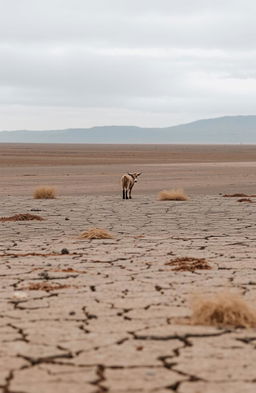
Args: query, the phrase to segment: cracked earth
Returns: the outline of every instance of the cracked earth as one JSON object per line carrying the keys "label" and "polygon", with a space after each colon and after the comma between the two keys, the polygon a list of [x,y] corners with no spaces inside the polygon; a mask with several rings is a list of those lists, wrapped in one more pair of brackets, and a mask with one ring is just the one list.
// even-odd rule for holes
{"label": "cracked earth", "polygon": [[[97,196],[61,197],[55,200],[34,200],[30,197],[1,197],[1,217],[22,213],[39,214],[44,221],[0,222],[0,255],[1,296],[0,303],[0,393],[50,393],[64,392],[81,393],[122,392],[235,393],[256,392],[255,360],[256,329],[230,329],[182,324],[178,322],[191,314],[189,299],[193,293],[213,294],[227,288],[243,295],[248,302],[256,302],[255,256],[255,204],[237,203],[236,198],[224,198],[219,195],[204,196],[196,195],[186,202],[157,202],[154,196],[137,196],[131,201],[122,201],[119,196]],[[206,258],[212,270],[176,271],[167,263],[172,259],[181,257]],[[92,227],[104,228],[114,235],[113,239],[93,240],[79,239],[80,233]]]}

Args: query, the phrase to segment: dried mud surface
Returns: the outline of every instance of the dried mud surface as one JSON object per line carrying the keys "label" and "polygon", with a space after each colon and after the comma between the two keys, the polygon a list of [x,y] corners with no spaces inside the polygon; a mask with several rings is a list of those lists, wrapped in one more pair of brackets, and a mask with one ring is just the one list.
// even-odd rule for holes
{"label": "dried mud surface", "polygon": [[[55,200],[35,200],[30,196],[1,196],[0,216],[10,216],[20,213],[40,214],[44,221],[0,222],[0,267],[1,284],[0,313],[0,393],[77,393],[128,392],[229,393],[255,393],[256,330],[194,326],[176,322],[190,315],[189,297],[194,293],[213,294],[223,289],[229,289],[241,294],[249,302],[255,303],[256,291],[255,265],[256,243],[255,204],[237,203],[236,198],[224,198],[219,195],[195,195],[187,202],[157,201],[153,195],[140,196],[135,194],[133,200],[124,201],[118,196],[61,196]],[[212,268],[208,270],[176,271],[165,263],[182,257],[205,258]],[[114,239],[88,240],[79,238],[80,233],[92,227],[103,228],[115,235]]]}

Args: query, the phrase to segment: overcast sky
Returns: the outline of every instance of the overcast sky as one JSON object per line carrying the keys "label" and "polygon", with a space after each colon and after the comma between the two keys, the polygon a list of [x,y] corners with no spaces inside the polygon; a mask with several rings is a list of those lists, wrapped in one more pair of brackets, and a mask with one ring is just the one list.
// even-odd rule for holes
{"label": "overcast sky", "polygon": [[74,127],[87,127],[99,125],[133,125],[153,127],[158,126],[164,127],[203,118],[215,117],[224,115],[255,114],[256,92],[256,0],[0,0],[0,130],[29,129],[53,129]]}

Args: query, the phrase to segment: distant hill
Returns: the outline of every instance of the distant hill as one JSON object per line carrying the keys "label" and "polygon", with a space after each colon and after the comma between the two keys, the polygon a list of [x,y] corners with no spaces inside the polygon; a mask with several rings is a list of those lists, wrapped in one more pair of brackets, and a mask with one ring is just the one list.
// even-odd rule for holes
{"label": "distant hill", "polygon": [[107,126],[78,129],[35,131],[20,130],[18,131],[0,131],[0,143],[6,142],[7,143],[104,143],[115,144],[130,143],[138,144],[142,143],[169,144],[175,143],[210,144],[237,144],[241,143],[256,144],[256,115],[249,116],[229,116],[211,119],[200,120],[185,124],[164,128],[144,128],[132,126]]}

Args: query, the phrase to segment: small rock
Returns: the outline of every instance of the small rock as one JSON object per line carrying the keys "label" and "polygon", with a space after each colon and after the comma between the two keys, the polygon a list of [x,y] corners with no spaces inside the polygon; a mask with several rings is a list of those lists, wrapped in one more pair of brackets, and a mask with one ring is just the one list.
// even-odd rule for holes
{"label": "small rock", "polygon": [[62,255],[69,254],[69,250],[67,248],[63,248],[61,251],[61,253]]}
{"label": "small rock", "polygon": [[24,299],[28,297],[28,294],[26,292],[22,291],[15,291],[13,295],[13,298],[16,299]]}
{"label": "small rock", "polygon": [[47,280],[50,278],[48,272],[46,271],[42,271],[44,272],[41,272],[37,275]]}

